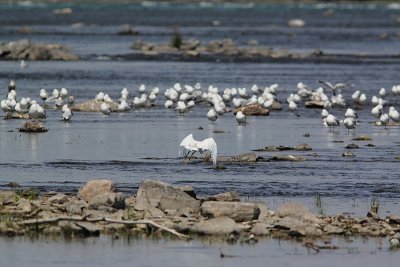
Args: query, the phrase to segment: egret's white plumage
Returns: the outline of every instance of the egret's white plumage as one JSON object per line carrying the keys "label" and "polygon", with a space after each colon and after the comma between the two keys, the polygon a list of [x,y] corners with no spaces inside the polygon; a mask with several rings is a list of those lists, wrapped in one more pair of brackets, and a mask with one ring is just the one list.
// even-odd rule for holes
{"label": "egret's white plumage", "polygon": [[[201,141],[194,140],[193,135],[194,134],[190,134],[187,136],[181,141],[180,146],[182,150],[180,150],[184,153],[186,158],[190,152],[192,152],[192,156],[195,152],[203,153],[205,151],[209,151],[211,154],[211,158],[213,162],[214,167],[215,166],[217,161],[217,146],[214,139],[212,138],[208,138]],[[188,151],[187,153],[186,155],[186,151]]]}

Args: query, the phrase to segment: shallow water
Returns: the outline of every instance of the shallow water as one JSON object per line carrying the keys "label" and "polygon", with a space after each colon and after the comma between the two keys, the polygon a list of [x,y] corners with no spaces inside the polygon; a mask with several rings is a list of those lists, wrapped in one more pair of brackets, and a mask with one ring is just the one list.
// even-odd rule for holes
{"label": "shallow water", "polygon": [[[387,246],[386,240],[372,240],[354,239],[350,240],[332,239],[330,244],[339,248],[332,250],[322,250],[318,253],[308,249],[299,242],[266,239],[254,245],[228,245],[220,242],[200,241],[185,242],[181,241],[127,240],[123,239],[115,240],[108,238],[89,238],[77,241],[73,240],[69,242],[57,242],[57,240],[40,240],[21,238],[6,239],[2,238],[0,244],[0,248],[4,255],[0,261],[16,263],[21,267],[30,266],[55,266],[126,266],[130,265],[141,266],[197,266],[201,262],[202,266],[242,266],[251,262],[252,265],[295,266],[376,266],[382,263],[383,258],[386,266],[395,266],[400,258],[399,253],[390,251]],[[226,257],[220,258],[221,251]],[[63,251],[62,255],[58,251]],[[320,245],[324,245],[321,241]]]}
{"label": "shallow water", "polygon": [[[319,80],[352,83],[370,98],[382,87],[390,90],[392,85],[397,84],[400,67],[397,61],[353,64],[343,63],[241,63],[108,60],[98,59],[99,55],[111,55],[132,53],[129,47],[136,38],[154,42],[168,42],[176,25],[185,38],[197,38],[203,41],[232,37],[237,44],[244,45],[251,39],[257,39],[260,45],[308,51],[319,49],[341,53],[399,54],[398,26],[395,21],[398,11],[387,6],[345,5],[298,5],[290,6],[274,5],[248,6],[160,5],[148,3],[143,5],[72,5],[73,15],[55,16],[53,10],[64,5],[30,5],[0,4],[0,42],[28,38],[34,41],[65,44],[84,59],[76,62],[29,62],[29,68],[21,69],[18,62],[4,61],[0,63],[0,87],[5,89],[10,79],[17,80],[18,97],[27,96],[38,99],[39,88],[51,89],[65,87],[80,101],[91,100],[100,89],[118,100],[122,88],[127,87],[133,95],[142,82],[149,88],[159,86],[162,92],[175,83],[192,84],[200,82],[205,89],[211,84],[223,89],[227,87],[249,87],[254,83],[262,87],[275,83],[279,84],[278,98],[283,104],[283,112],[272,111],[269,117],[250,117],[246,126],[238,126],[232,114],[225,114],[212,125],[206,117],[209,106],[200,105],[180,118],[174,110],[164,110],[164,98],[161,92],[154,108],[104,116],[100,114],[76,112],[70,123],[62,123],[60,111],[49,110],[45,124],[49,131],[43,134],[22,134],[17,130],[23,123],[18,120],[0,120],[0,188],[8,188],[6,183],[13,182],[43,190],[74,191],[90,179],[105,178],[113,180],[120,191],[133,194],[143,178],[158,179],[169,183],[191,185],[200,196],[236,189],[244,200],[264,201],[273,209],[289,200],[305,203],[313,212],[331,214],[346,212],[356,216],[364,216],[369,209],[371,199],[378,198],[380,216],[400,213],[398,198],[400,191],[399,161],[394,158],[400,156],[400,127],[374,127],[369,105],[359,112],[360,122],[356,134],[370,136],[374,141],[360,142],[355,158],[342,158],[342,153],[355,136],[342,127],[332,132],[321,125],[319,110],[300,108],[298,117],[287,111],[286,96],[294,91],[299,80],[316,89]],[[207,266],[241,265],[249,260],[274,265],[291,265],[295,262],[305,266],[336,265],[337,259],[365,266],[376,266],[384,258],[388,266],[399,260],[397,254],[369,248],[373,240],[345,244],[351,248],[325,252],[311,256],[305,248],[293,243],[270,240],[261,242],[255,246],[222,246],[217,244],[142,241],[126,242],[100,238],[68,243],[37,241],[28,244],[25,239],[2,239],[0,245],[8,263],[17,261],[19,266],[31,265],[32,260],[39,265],[87,266],[88,261],[103,265],[115,264],[120,267],[135,258],[144,267],[151,256],[152,263],[166,263],[179,258],[175,266],[187,266],[201,261]],[[178,143],[190,132],[197,140],[213,136],[218,144],[218,155],[235,155],[270,145],[296,145],[307,142],[314,151],[293,153],[307,156],[306,162],[260,162],[253,164],[223,164],[227,170],[216,170],[203,163],[184,163],[178,156]],[[139,36],[118,36],[118,25],[129,23],[139,30]],[[287,28],[287,20],[295,17],[306,19],[307,27],[299,29]],[[219,259],[219,247],[239,257]],[[33,31],[30,35],[16,32],[20,26],[30,26]],[[265,158],[286,152],[256,152]],[[390,95],[387,99],[399,109],[400,100]],[[333,114],[343,118],[344,109],[334,109]],[[335,15],[326,17],[322,14],[331,8]],[[212,20],[219,20],[222,26],[212,27]],[[81,28],[70,27],[74,23],[85,23]],[[106,251],[108,257],[99,257],[99,251]],[[343,92],[346,98],[350,98],[352,90]],[[389,39],[378,38],[383,33],[388,33]],[[42,258],[44,249],[50,258]],[[154,252],[163,256],[153,258]],[[216,135],[213,130],[224,130]],[[366,147],[371,142],[375,147]]]}

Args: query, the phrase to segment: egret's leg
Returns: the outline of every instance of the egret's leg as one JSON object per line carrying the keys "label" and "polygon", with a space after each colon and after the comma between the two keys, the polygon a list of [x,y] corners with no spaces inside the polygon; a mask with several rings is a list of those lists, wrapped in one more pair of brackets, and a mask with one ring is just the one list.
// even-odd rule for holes
{"label": "egret's leg", "polygon": [[196,151],[193,151],[189,158],[189,160],[191,160]]}
{"label": "egret's leg", "polygon": [[187,157],[191,151],[189,150],[187,154],[186,154],[184,158],[188,158]]}

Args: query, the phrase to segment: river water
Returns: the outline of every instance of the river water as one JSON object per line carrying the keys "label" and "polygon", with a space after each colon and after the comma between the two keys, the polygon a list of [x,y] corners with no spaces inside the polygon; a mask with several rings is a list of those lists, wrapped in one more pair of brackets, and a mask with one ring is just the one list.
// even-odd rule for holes
{"label": "river water", "polygon": [[[322,126],[318,110],[299,108],[299,118],[288,111],[285,100],[300,81],[314,88],[319,87],[318,80],[353,83],[354,90],[344,91],[347,100],[356,88],[365,92],[369,99],[383,86],[390,91],[392,85],[399,84],[400,65],[397,59],[387,60],[387,56],[397,56],[400,51],[399,7],[395,5],[330,5],[174,4],[158,4],[151,2],[140,4],[42,4],[24,3],[0,3],[0,43],[27,38],[36,42],[59,43],[66,45],[83,59],[76,62],[28,62],[29,68],[21,69],[17,61],[0,61],[0,84],[4,91],[10,79],[16,79],[18,97],[27,96],[38,99],[39,90],[66,87],[80,102],[93,98],[99,90],[106,92],[114,99],[119,99],[121,88],[126,87],[135,95],[140,84],[145,84],[148,89],[157,86],[163,91],[177,82],[192,85],[199,81],[205,90],[211,84],[223,89],[227,87],[250,87],[253,83],[262,87],[275,83],[279,83],[278,98],[283,104],[283,111],[274,111],[267,117],[250,117],[246,126],[238,126],[232,114],[225,114],[213,125],[205,118],[209,107],[201,104],[183,116],[163,107],[164,97],[161,93],[154,108],[136,110],[121,114],[75,113],[70,123],[61,122],[61,111],[49,110],[45,124],[49,131],[44,134],[20,134],[17,129],[23,124],[17,120],[0,120],[0,183],[4,189],[10,181],[42,190],[75,191],[89,179],[104,178],[113,180],[120,191],[133,194],[143,178],[158,179],[169,183],[191,185],[200,196],[236,189],[243,198],[267,202],[272,209],[287,201],[297,201],[306,204],[312,211],[326,214],[349,213],[355,216],[365,216],[372,199],[378,199],[380,216],[400,213],[398,198],[400,190],[399,160],[400,127],[374,127],[369,105],[358,111],[360,121],[355,134],[371,136],[372,141],[360,143],[354,159],[340,156],[355,136],[342,127],[332,132]],[[62,244],[37,241],[28,244],[25,240],[1,240],[0,246],[25,250],[43,266],[64,265],[82,266],[79,256],[66,259],[59,258],[61,250],[69,250],[73,253],[97,253],[105,247],[122,255],[124,251],[147,267],[146,256],[155,251],[162,254],[156,261],[162,262],[187,252],[194,263],[201,261],[210,266],[238,264],[250,260],[263,262],[267,256],[274,265],[290,265],[302,258],[305,267],[351,254],[332,252],[312,263],[306,250],[290,243],[267,240],[252,247],[232,246],[227,251],[244,256],[219,260],[217,245],[208,246],[203,243],[170,243],[136,240],[131,247],[120,241],[113,243],[103,239]],[[158,43],[169,42],[171,34],[177,28],[184,38],[196,38],[203,42],[230,37],[239,45],[246,46],[249,40],[257,40],[259,45],[295,51],[311,51],[318,49],[339,54],[367,53],[378,58],[373,62],[276,62],[185,62],[173,60],[128,60],[123,56],[135,52],[128,47],[137,39]],[[253,164],[224,164],[227,170],[216,170],[205,164],[185,164],[178,157],[178,143],[191,132],[196,139],[215,137],[219,155],[235,155],[270,145],[296,145],[307,142],[314,150],[309,152],[294,152],[307,157],[306,162],[260,162]],[[375,265],[364,255],[377,253],[386,256],[387,249],[372,251],[367,250],[350,259],[359,259],[365,267]],[[139,32],[138,36],[116,35],[121,24],[132,24]],[[44,262],[36,256],[40,247],[55,250],[54,259]],[[306,21],[305,28],[288,28],[287,20],[298,17]],[[52,10],[70,6],[74,12],[69,15],[55,15]],[[386,99],[398,109],[400,100],[390,94]],[[260,156],[267,158],[280,153],[274,152],[258,152]],[[343,118],[345,109],[333,109],[334,115]],[[18,28],[30,26],[32,33],[19,33]],[[18,255],[10,254],[7,262],[14,262]],[[191,265],[183,260],[178,266]],[[19,266],[31,264],[21,260]],[[118,54],[120,59],[109,60]],[[389,252],[388,265],[393,256]]]}

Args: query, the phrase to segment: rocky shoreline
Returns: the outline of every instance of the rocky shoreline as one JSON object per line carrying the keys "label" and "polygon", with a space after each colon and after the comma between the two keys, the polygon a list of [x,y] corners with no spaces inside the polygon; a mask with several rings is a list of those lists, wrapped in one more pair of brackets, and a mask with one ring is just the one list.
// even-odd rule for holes
{"label": "rocky shoreline", "polygon": [[343,214],[332,216],[314,214],[301,204],[290,202],[284,204],[276,210],[270,210],[265,203],[241,201],[240,196],[235,192],[224,192],[216,195],[198,198],[193,188],[189,186],[176,186],[153,180],[143,180],[136,194],[129,196],[117,191],[112,181],[102,179],[90,181],[73,194],[54,192],[39,193],[33,190],[22,189],[15,184],[13,190],[0,191],[0,234],[4,236],[39,236],[75,238],[104,235],[110,235],[114,237],[127,236],[142,238],[154,237],[165,238],[177,238],[187,240],[208,237],[231,243],[241,242],[250,244],[255,243],[261,238],[284,238],[298,240],[315,249],[313,241],[329,239],[333,236],[356,237],[385,237],[389,240],[391,248],[399,248],[400,230],[400,216],[391,215],[381,219],[377,214],[378,205],[371,205],[371,209],[364,218],[354,218]]}

